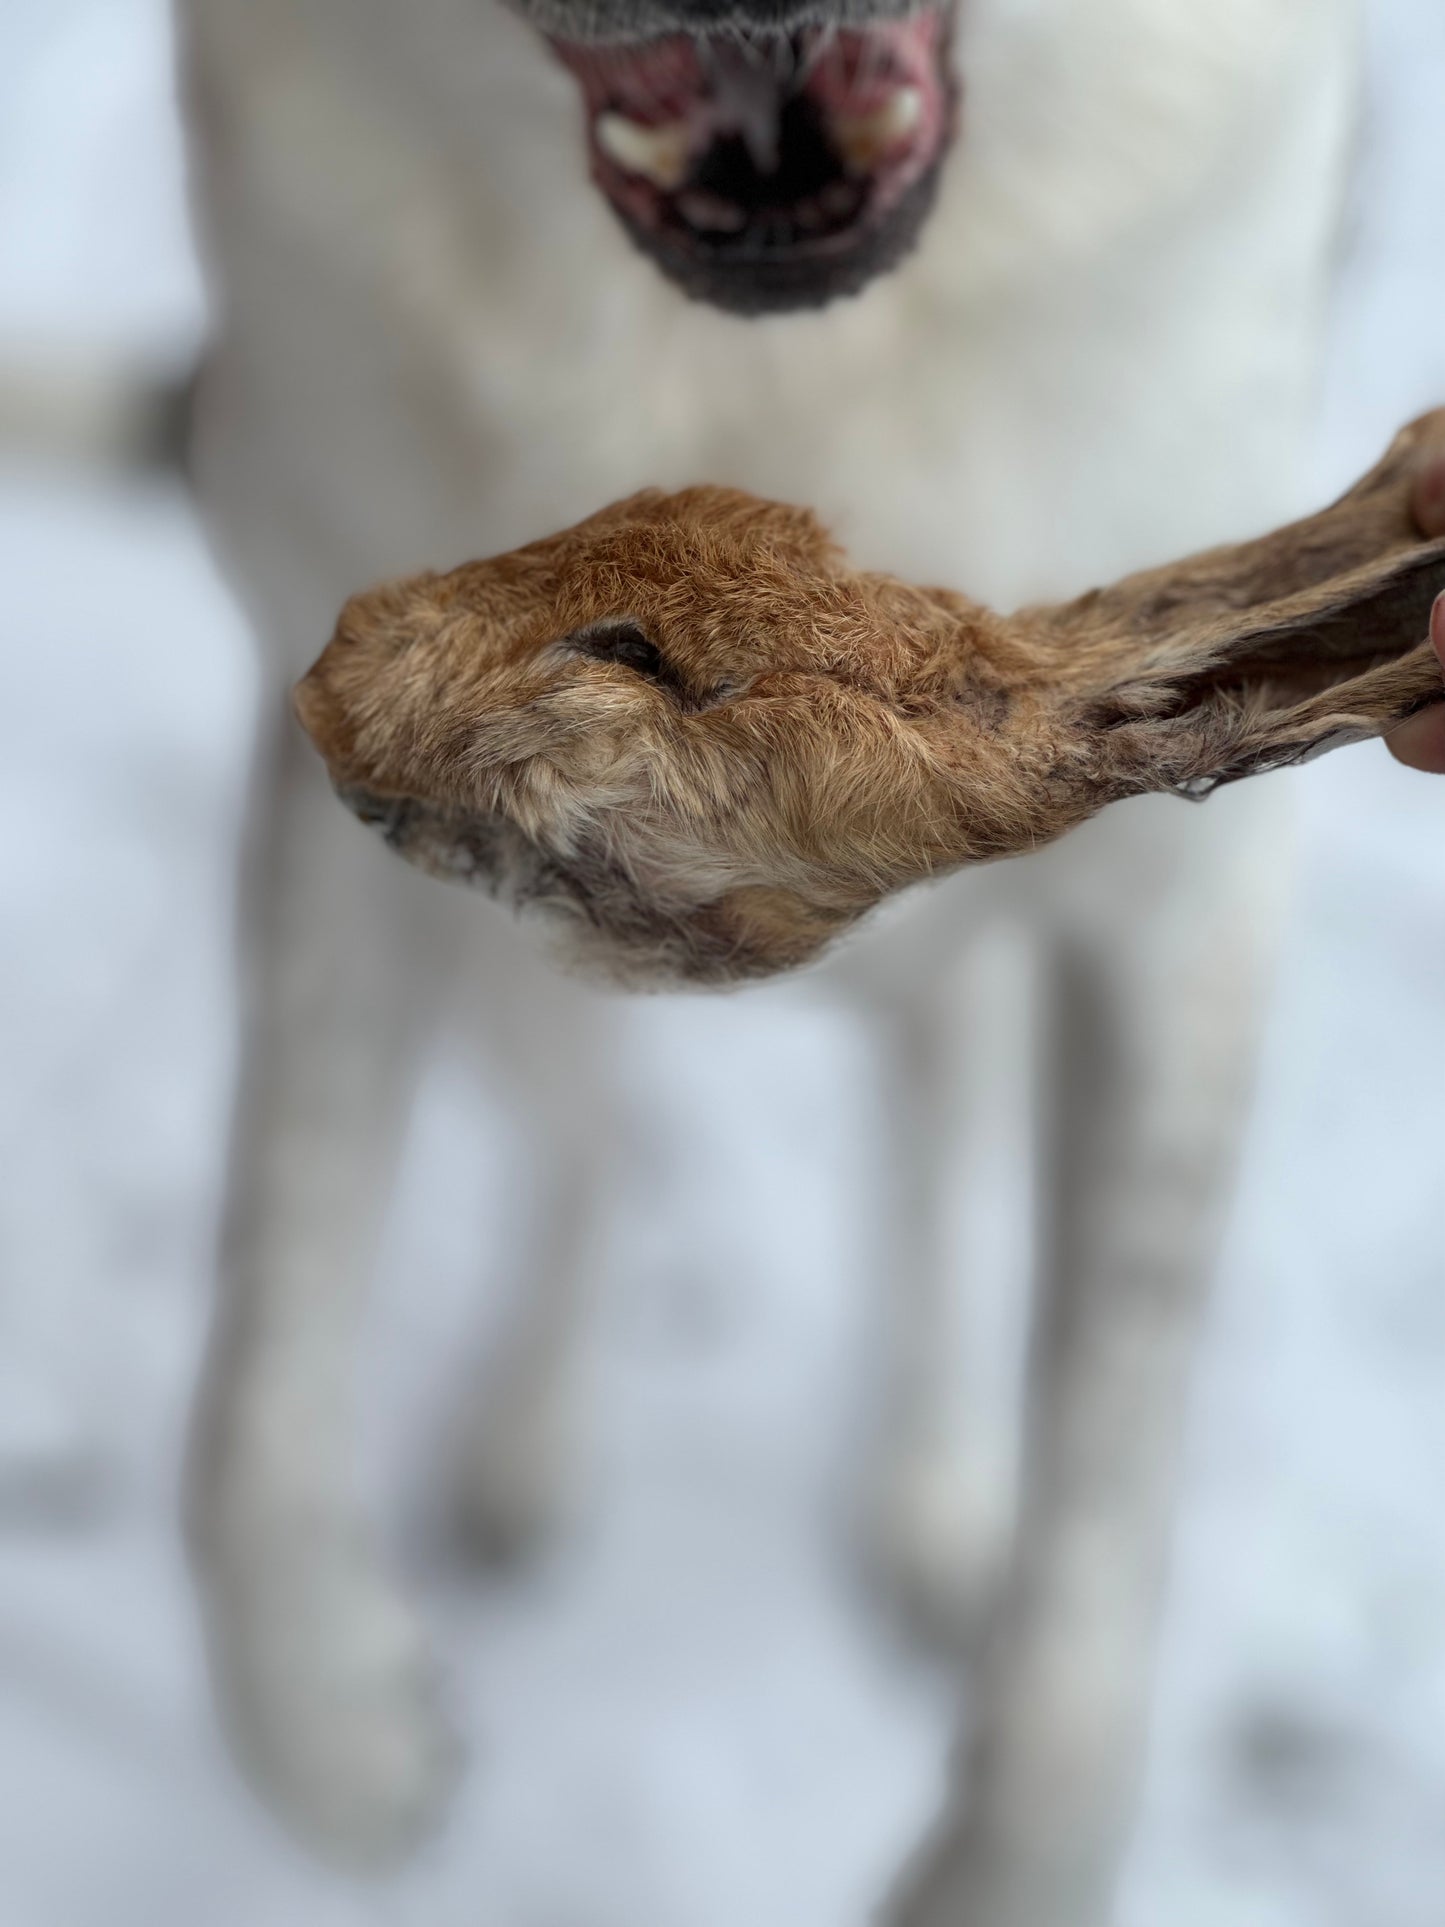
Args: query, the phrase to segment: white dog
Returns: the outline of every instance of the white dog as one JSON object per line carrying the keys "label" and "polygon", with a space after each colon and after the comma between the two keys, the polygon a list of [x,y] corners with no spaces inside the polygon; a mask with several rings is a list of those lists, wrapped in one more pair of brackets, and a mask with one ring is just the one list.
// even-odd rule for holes
{"label": "white dog", "polygon": [[[218,301],[217,336],[200,403],[199,473],[213,528],[268,651],[247,920],[250,1008],[217,1337],[201,1415],[193,1514],[212,1663],[237,1743],[256,1780],[295,1829],[337,1857],[377,1859],[408,1844],[444,1796],[450,1748],[427,1691],[421,1639],[354,1504],[348,1383],[375,1240],[419,1056],[440,1012],[466,1012],[533,1152],[541,1192],[524,1313],[463,1453],[474,1525],[511,1539],[544,1516],[558,1480],[574,1315],[605,1196],[615,1008],[548,974],[503,919],[408,872],[336,806],[283,701],[348,592],[380,576],[512,546],[639,486],[705,479],[815,504],[862,560],[1002,601],[1050,595],[1295,512],[1353,102],[1352,0],[969,0],[958,24],[961,134],[913,253],[856,299],[810,314],[747,321],[683,297],[617,226],[618,178],[592,157],[614,209],[583,180],[575,88],[533,27],[481,0],[187,0],[186,67],[200,213]],[[971,1745],[939,1834],[892,1905],[899,1927],[1095,1927],[1106,1918],[1135,1775],[1181,1390],[1247,1082],[1280,856],[1269,793],[1230,793],[1202,812],[1151,800],[1115,810],[1052,853],[928,893],[812,980],[861,1003],[889,1049],[897,1355],[874,1511],[880,1553],[919,1608],[950,1619],[995,1599]],[[1014,1289],[1002,1272],[954,1281],[942,1225],[947,1189],[990,1133],[1000,1001],[1036,1019],[1041,1162],[1031,1366],[1018,1446],[1005,1397],[963,1398],[945,1329],[1007,1324],[975,1313],[979,1295]],[[735,101],[727,138],[765,140]]]}

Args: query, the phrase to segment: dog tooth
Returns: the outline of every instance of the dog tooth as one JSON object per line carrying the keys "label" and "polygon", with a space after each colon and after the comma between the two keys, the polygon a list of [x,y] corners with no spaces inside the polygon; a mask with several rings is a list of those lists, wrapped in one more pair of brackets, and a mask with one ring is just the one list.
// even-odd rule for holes
{"label": "dog tooth", "polygon": [[916,86],[904,85],[896,89],[881,106],[866,114],[855,115],[841,114],[828,117],[830,133],[842,157],[851,170],[865,173],[877,165],[887,151],[914,131],[921,121],[924,109],[923,94]]}
{"label": "dog tooth", "polygon": [[614,112],[605,112],[596,119],[594,130],[599,147],[624,171],[645,178],[664,191],[671,191],[679,187],[687,175],[690,156],[690,139],[687,124],[681,121],[654,126],[645,125]]}
{"label": "dog tooth", "polygon": [[737,233],[746,225],[746,213],[742,207],[719,196],[702,191],[692,191],[679,196],[676,206],[692,227],[701,231]]}

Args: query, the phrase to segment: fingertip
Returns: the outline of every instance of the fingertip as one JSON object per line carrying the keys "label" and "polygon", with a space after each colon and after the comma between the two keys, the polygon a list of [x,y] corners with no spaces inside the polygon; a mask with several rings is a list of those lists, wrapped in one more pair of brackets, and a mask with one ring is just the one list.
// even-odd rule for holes
{"label": "fingertip", "polygon": [[1413,718],[1384,738],[1390,752],[1402,765],[1427,773],[1445,776],[1445,704],[1440,704]]}
{"label": "fingertip", "polygon": [[[1384,739],[1392,755],[1405,766],[1433,774],[1445,774],[1445,703],[1438,703],[1412,719]],[[1420,527],[1427,536],[1445,535],[1445,456],[1436,456],[1423,466],[1416,478],[1412,493],[1412,508]],[[1429,638],[1445,672],[1445,592],[1436,597],[1431,612]]]}

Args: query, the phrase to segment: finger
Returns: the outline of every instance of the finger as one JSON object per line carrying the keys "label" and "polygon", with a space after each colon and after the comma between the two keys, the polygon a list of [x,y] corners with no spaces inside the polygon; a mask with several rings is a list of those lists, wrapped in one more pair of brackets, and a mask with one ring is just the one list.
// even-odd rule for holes
{"label": "finger", "polygon": [[[1387,746],[1400,763],[1429,773],[1445,774],[1445,703],[1440,703],[1416,716],[1386,738]],[[1432,612],[1430,637],[1445,674],[1445,593],[1436,599]],[[1445,527],[1445,464],[1440,464],[1442,489],[1440,511]],[[1417,487],[1416,510],[1420,514],[1421,506]],[[1422,526],[1427,526],[1422,513]]]}
{"label": "finger", "polygon": [[1445,457],[1437,455],[1424,465],[1417,477],[1412,492],[1412,509],[1422,532],[1428,536],[1445,536]]}
{"label": "finger", "polygon": [[1425,772],[1445,776],[1445,705],[1438,706],[1415,717],[1385,738],[1386,744],[1391,753],[1402,765]]}

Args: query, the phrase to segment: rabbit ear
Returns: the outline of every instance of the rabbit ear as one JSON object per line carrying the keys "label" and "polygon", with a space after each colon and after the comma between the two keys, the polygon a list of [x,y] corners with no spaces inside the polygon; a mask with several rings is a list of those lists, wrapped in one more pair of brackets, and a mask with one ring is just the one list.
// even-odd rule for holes
{"label": "rabbit ear", "polygon": [[1307,760],[1330,748],[1384,733],[1445,694],[1439,662],[1425,637],[1436,597],[1445,591],[1445,541],[1377,571],[1358,571],[1324,596],[1313,594],[1292,599],[1235,628],[1216,622],[1202,647],[1198,639],[1148,676],[1126,679],[1091,702],[1084,725],[1095,737],[1100,771],[1127,792],[1163,789],[1201,798],[1223,783]]}
{"label": "rabbit ear", "polygon": [[1411,511],[1411,487],[1423,461],[1445,444],[1444,411],[1406,430],[1377,469],[1330,510],[1256,542],[1213,552],[1134,578],[1042,616],[1067,654],[1059,670],[1075,701],[1072,734],[1092,780],[1113,796],[1162,789],[1197,797],[1244,776],[1303,761],[1327,749],[1389,730],[1445,693],[1437,658],[1425,640],[1435,598],[1445,592],[1445,540],[1423,541]]}

